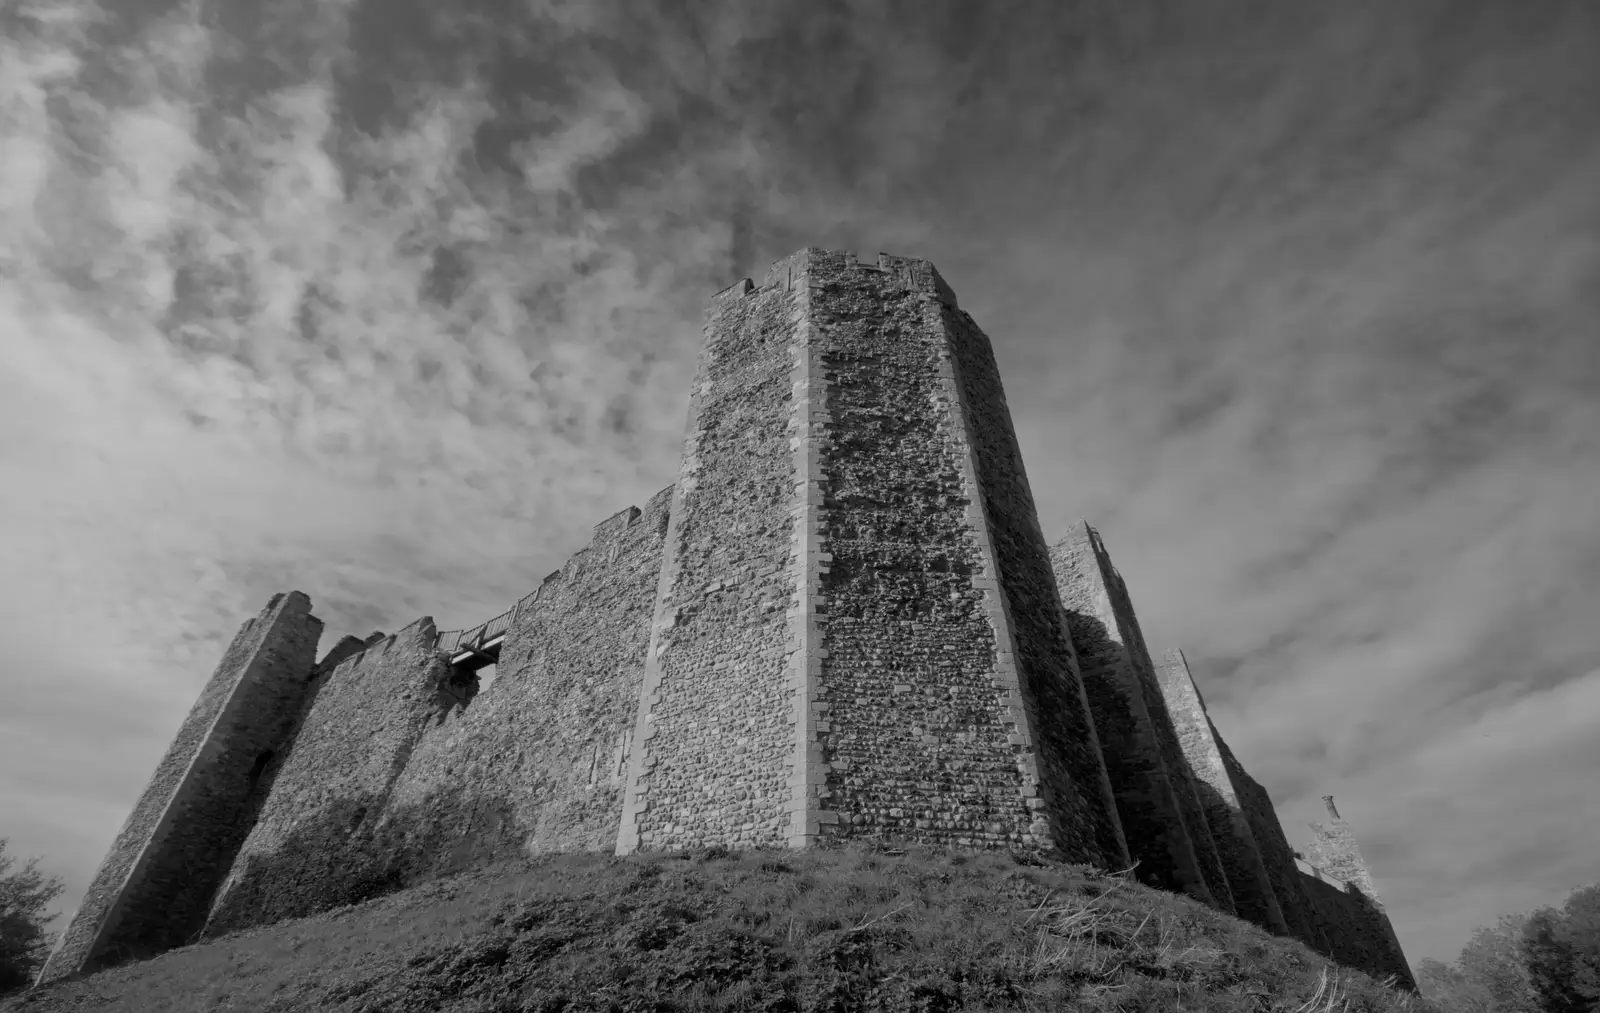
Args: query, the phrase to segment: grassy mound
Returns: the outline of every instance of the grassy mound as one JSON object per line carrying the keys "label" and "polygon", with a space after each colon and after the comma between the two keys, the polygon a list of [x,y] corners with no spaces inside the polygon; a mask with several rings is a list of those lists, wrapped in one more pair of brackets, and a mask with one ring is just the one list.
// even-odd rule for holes
{"label": "grassy mound", "polygon": [[721,1010],[806,1011],[1106,1010],[1269,1011],[1428,1011],[1426,1003],[1197,903],[1084,867],[1020,865],[1005,853],[849,850],[661,853],[620,858],[597,854],[568,854],[491,867],[324,914],[244,932],[1,1002],[0,1009],[20,1013],[199,1011],[455,1011],[459,1013]]}

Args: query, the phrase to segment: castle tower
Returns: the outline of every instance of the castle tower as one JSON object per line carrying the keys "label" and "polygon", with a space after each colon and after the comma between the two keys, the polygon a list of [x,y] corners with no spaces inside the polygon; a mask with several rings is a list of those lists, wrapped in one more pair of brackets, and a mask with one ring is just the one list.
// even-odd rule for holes
{"label": "castle tower", "polygon": [[1382,905],[1352,830],[1339,814],[1332,795],[1322,796],[1329,819],[1329,823],[1313,822],[1308,824],[1316,839],[1308,848],[1308,862],[1338,879],[1354,885],[1381,910]]}
{"label": "castle tower", "polygon": [[617,852],[713,844],[798,846],[851,837],[1018,849],[1119,868],[1127,854],[989,341],[928,262],[884,256],[867,265],[846,253],[807,249],[776,263],[758,289],[747,278],[711,302],[669,523],[638,715],[630,752]]}
{"label": "castle tower", "polygon": [[1316,839],[1307,849],[1306,859],[1309,863],[1358,891],[1369,907],[1368,916],[1376,938],[1369,943],[1376,956],[1370,961],[1378,974],[1392,973],[1415,991],[1415,980],[1349,824],[1340,815],[1330,794],[1322,797],[1330,821],[1308,823]]}
{"label": "castle tower", "polygon": [[1158,683],[1206,811],[1207,821],[1227,875],[1237,915],[1273,932],[1288,934],[1288,925],[1271,882],[1253,829],[1245,798],[1236,780],[1237,766],[1207,714],[1205,705],[1181,651],[1174,649],[1166,652]]}
{"label": "castle tower", "polygon": [[1098,532],[1085,523],[1051,548],[1051,560],[1120,817],[1139,879],[1148,885],[1186,894],[1234,914],[1230,887],[1199,796],[1162,693],[1124,581],[1113,565]]}
{"label": "castle tower", "polygon": [[258,779],[302,705],[322,626],[305,594],[295,591],[274,596],[263,611],[241,627],[134,807],[38,978],[40,984],[152,955],[185,944],[204,924],[210,899],[249,828],[247,812]]}

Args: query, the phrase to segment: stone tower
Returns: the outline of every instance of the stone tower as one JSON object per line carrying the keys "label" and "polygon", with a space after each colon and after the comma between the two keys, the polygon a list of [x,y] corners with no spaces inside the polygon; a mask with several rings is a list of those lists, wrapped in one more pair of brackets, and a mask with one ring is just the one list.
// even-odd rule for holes
{"label": "stone tower", "polygon": [[211,897],[250,826],[249,811],[258,780],[304,701],[322,622],[312,614],[308,596],[296,591],[274,596],[260,614],[244,623],[186,718],[115,840],[85,895],[39,975],[40,982],[88,972],[131,959],[142,959],[184,944],[205,924]]}
{"label": "stone tower", "polygon": [[1313,822],[1308,824],[1316,840],[1308,847],[1307,861],[1338,879],[1355,886],[1381,910],[1383,906],[1371,878],[1355,837],[1348,823],[1341,818],[1332,795],[1322,797],[1329,819],[1329,823]]}
{"label": "stone tower", "polygon": [[1113,564],[1098,533],[1085,522],[1051,548],[1051,559],[1120,816],[1141,883],[1189,895],[1232,914],[1235,910],[1228,881],[1200,797],[1163,696],[1124,580]]}
{"label": "stone tower", "polygon": [[1182,652],[1175,649],[1166,652],[1159,677],[1162,694],[1197,786],[1214,840],[1230,884],[1237,915],[1272,931],[1287,935],[1289,928],[1268,871],[1249,813],[1250,799],[1242,792],[1232,756],[1210,719]]}
{"label": "stone tower", "polygon": [[1353,831],[1337,810],[1332,795],[1322,796],[1330,822],[1309,822],[1315,841],[1308,846],[1305,858],[1311,865],[1343,882],[1347,891],[1353,890],[1368,913],[1367,930],[1373,938],[1366,940],[1365,967],[1378,974],[1394,974],[1401,982],[1414,989],[1415,979],[1361,853]]}
{"label": "stone tower", "polygon": [[714,844],[801,846],[836,838],[873,836],[905,841],[1029,850],[1071,860],[1123,868],[1127,852],[990,344],[929,262],[882,256],[869,265],[846,253],[808,249],[776,263],[759,288],[747,279],[713,298],[691,401],[680,475],[674,494],[625,786],[617,852]]}

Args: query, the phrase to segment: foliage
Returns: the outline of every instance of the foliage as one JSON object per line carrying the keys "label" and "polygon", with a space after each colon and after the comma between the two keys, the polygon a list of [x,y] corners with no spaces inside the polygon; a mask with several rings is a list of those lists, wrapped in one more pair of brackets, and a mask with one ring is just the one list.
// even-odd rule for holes
{"label": "foliage", "polygon": [[0,837],[0,996],[29,986],[48,955],[50,939],[45,927],[54,916],[45,914],[45,909],[64,889],[59,879],[45,877],[37,870],[38,858],[30,858],[21,870],[9,873],[16,860],[6,855],[7,839]]}
{"label": "foliage", "polygon": [[1600,883],[1579,890],[1570,895],[1562,909],[1543,908],[1531,915],[1522,935],[1522,953],[1534,992],[1538,995],[1543,1013],[1588,1013],[1600,1007]]}
{"label": "foliage", "polygon": [[1477,928],[1453,964],[1424,959],[1416,969],[1419,988],[1432,1004],[1451,1013],[1594,1013],[1600,1009],[1600,883],[1573,892],[1562,909],[1544,908],[1529,914],[1503,914],[1493,926]]}
{"label": "foliage", "polygon": [[494,1011],[704,1010],[881,1011],[1034,1010],[1349,1013],[1427,1009],[1416,998],[1196,902],[1086,867],[1028,865],[1005,854],[851,848],[796,852],[707,850],[619,856],[575,853],[502,863],[324,913],[246,931],[30,993],[13,1008],[30,1013],[63,1013],[85,1003],[100,1012],[205,1010]]}

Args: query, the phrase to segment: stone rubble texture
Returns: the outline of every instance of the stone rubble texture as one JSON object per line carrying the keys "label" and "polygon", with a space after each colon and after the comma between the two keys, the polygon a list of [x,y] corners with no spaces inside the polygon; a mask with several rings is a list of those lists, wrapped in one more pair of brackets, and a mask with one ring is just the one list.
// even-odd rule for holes
{"label": "stone rubble texture", "polygon": [[1007,850],[1036,858],[1124,869],[1139,859],[1139,877],[1302,941],[1344,963],[1413,981],[1346,823],[1316,824],[1318,872],[1299,871],[1266,794],[1217,735],[1180,653],[1153,664],[1125,584],[1087,524],[1051,548],[1042,534],[990,342],[928,261],[807,249],[775,263],[759,286],[747,279],[711,298],[675,485],[597,525],[592,540],[516,606],[489,688],[440,649],[431,617],[389,636],[345,637],[315,663],[320,624],[300,591],[277,596],[241,629],[139,800],[39,980],[76,976],[203,938],[321,911],[514,855],[560,851],[825,846],[854,839]]}

